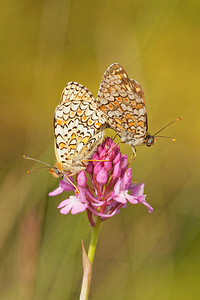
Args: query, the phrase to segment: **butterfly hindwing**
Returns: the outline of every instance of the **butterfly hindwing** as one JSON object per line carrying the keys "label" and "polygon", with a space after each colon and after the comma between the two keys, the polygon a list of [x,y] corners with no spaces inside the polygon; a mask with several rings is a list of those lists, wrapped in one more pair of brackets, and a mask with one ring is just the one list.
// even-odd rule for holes
{"label": "butterfly hindwing", "polygon": [[125,71],[119,64],[115,63],[108,68],[104,74],[101,82],[98,94],[97,100],[97,104],[99,108],[105,116],[110,127],[117,132],[123,141],[129,143],[133,146],[138,145],[144,143],[147,133],[147,116],[145,103],[143,89],[137,82],[132,79],[130,79]]}

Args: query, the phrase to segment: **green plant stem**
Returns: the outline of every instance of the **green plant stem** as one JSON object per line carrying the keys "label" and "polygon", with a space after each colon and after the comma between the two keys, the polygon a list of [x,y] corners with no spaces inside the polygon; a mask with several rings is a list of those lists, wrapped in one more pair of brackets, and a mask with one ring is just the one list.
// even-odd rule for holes
{"label": "green plant stem", "polygon": [[97,244],[100,228],[101,222],[99,217],[96,221],[96,225],[97,226],[93,227],[90,243],[88,251],[88,257],[90,261],[91,265],[93,265],[93,262],[95,254]]}
{"label": "green plant stem", "polygon": [[96,221],[96,225],[97,226],[93,227],[91,237],[88,253],[88,256],[86,253],[82,242],[83,254],[83,278],[81,292],[80,296],[80,300],[88,300],[92,275],[92,269],[95,253],[98,239],[100,228],[101,222],[99,217]]}

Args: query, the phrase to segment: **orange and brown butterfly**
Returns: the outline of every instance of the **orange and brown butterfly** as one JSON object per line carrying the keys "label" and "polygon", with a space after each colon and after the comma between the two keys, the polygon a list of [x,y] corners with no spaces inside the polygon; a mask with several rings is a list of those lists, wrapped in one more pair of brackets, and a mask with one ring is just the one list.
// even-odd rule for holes
{"label": "orange and brown butterfly", "polygon": [[[151,136],[148,132],[147,112],[145,103],[144,94],[142,87],[139,83],[132,79],[130,79],[123,67],[116,62],[108,67],[102,78],[96,102],[99,108],[104,115],[110,127],[120,136],[122,141],[132,146],[133,152],[135,155],[135,146],[146,143],[148,147],[155,143],[155,139],[162,136],[156,136],[159,132],[172,123],[181,119],[181,117],[170,123],[155,134]],[[174,138],[168,137],[174,140]]]}
{"label": "orange and brown butterfly", "polygon": [[[75,82],[69,82],[64,89],[61,98],[59,105],[56,107],[54,115],[54,143],[57,162],[55,167],[45,164],[50,167],[49,172],[55,177],[62,177],[63,175],[72,176],[85,169],[91,157],[95,151],[97,146],[103,141],[103,131],[106,126],[106,122],[101,112],[97,108],[94,97],[87,88],[80,84]],[[39,160],[24,156],[24,158],[34,160],[40,162]]]}
{"label": "orange and brown butterfly", "polygon": [[51,174],[57,177],[67,174],[71,176],[78,173],[85,168],[99,143],[103,140],[103,130],[106,126],[105,120],[100,111],[98,111],[94,96],[91,93],[87,88],[80,84],[75,82],[69,82],[64,89],[61,98],[60,103],[56,108],[54,116],[54,123],[55,151],[57,162],[56,167],[49,170]]}

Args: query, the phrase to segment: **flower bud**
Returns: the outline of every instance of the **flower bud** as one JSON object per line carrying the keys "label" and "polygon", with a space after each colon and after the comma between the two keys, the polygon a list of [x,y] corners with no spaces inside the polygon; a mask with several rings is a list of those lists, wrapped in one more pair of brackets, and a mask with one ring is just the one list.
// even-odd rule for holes
{"label": "flower bud", "polygon": [[113,165],[114,164],[118,163],[121,159],[121,155],[119,151],[113,161]]}
{"label": "flower bud", "polygon": [[107,155],[107,159],[112,160],[115,158],[115,153],[114,148],[110,150],[109,150]]}
{"label": "flower bud", "polygon": [[92,158],[93,161],[92,162],[94,166],[99,162],[99,155],[96,153],[95,152]]}
{"label": "flower bud", "polygon": [[107,152],[104,148],[99,155],[100,159],[103,159],[101,160],[105,159]]}
{"label": "flower bud", "polygon": [[100,155],[103,150],[103,149],[102,145],[99,145],[97,149],[98,154]]}
{"label": "flower bud", "polygon": [[81,171],[77,176],[77,181],[78,185],[84,188],[85,186],[86,188],[87,183],[87,179],[86,175],[84,171]]}
{"label": "flower bud", "polygon": [[124,176],[123,180],[124,178],[124,183],[127,188],[129,188],[130,185],[132,180],[132,172],[130,167],[129,169],[125,171]]}
{"label": "flower bud", "polygon": [[113,177],[116,178],[120,177],[121,173],[121,169],[120,162],[119,160],[114,166],[113,171]]}
{"label": "flower bud", "polygon": [[108,177],[107,172],[105,168],[106,167],[103,167],[96,176],[96,178],[97,182],[104,185],[107,181]]}
{"label": "flower bud", "polygon": [[96,175],[98,174],[103,167],[103,163],[102,162],[98,162],[94,167],[93,173]]}
{"label": "flower bud", "polygon": [[91,174],[93,170],[93,166],[92,162],[89,162],[88,166],[87,164],[86,172],[90,174]]}
{"label": "flower bud", "polygon": [[112,169],[112,162],[110,161],[106,161],[104,162],[104,166],[108,172],[109,171]]}
{"label": "flower bud", "polygon": [[127,165],[127,155],[125,154],[121,156],[121,168],[122,170],[126,169]]}

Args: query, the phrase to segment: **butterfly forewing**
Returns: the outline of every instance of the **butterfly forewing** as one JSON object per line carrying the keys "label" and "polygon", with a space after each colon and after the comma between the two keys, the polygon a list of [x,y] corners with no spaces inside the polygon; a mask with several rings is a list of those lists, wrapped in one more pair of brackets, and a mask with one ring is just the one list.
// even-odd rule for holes
{"label": "butterfly forewing", "polygon": [[56,107],[54,119],[55,139],[55,151],[58,164],[64,173],[76,173],[84,168],[81,160],[86,160],[91,157],[95,150],[97,145],[103,140],[103,130],[105,126],[105,120],[102,116],[101,112],[97,110],[97,105],[95,104],[93,95],[83,86],[77,83],[70,82],[65,88],[61,97],[61,103]]}
{"label": "butterfly forewing", "polygon": [[91,92],[84,86],[76,82],[69,82],[64,89],[61,96],[60,103],[66,102],[72,100],[82,100],[91,102],[92,101],[95,106],[95,99]]}
{"label": "butterfly forewing", "polygon": [[123,141],[128,143],[133,146],[138,145],[144,143],[147,135],[147,116],[144,98],[143,88],[135,81],[132,79],[130,79],[125,71],[119,64],[115,63],[108,68],[105,73],[102,79],[99,90],[97,100],[97,104],[99,108],[104,114],[110,127],[117,132]]}

